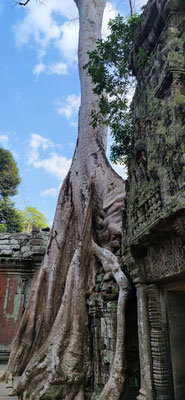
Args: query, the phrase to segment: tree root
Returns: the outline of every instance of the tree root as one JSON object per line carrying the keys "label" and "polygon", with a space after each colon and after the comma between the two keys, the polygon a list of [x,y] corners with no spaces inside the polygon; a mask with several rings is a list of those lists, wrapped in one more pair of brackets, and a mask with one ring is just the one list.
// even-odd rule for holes
{"label": "tree root", "polygon": [[[75,252],[69,268],[62,303],[50,334],[47,340],[38,352],[32,358],[24,372],[17,386],[12,393],[12,395],[19,395],[23,392],[25,399],[31,400],[50,399],[53,386],[60,387],[59,382],[61,383],[61,396],[66,393],[65,400],[84,400],[84,386],[79,390],[79,386],[85,381],[91,372],[89,368],[90,363],[86,340],[85,348],[80,330],[82,330],[84,337],[84,325],[85,321],[81,321],[81,313],[86,313],[85,296],[85,282],[81,267],[89,261],[88,253],[84,250],[84,246],[80,243]],[[99,247],[92,239],[91,255],[99,259],[106,273],[109,272],[114,276],[119,286],[119,294],[117,314],[117,334],[116,349],[110,377],[98,399],[99,400],[118,400],[123,389],[125,376],[125,359],[124,355],[125,341],[125,312],[126,304],[129,292],[129,283],[122,271],[120,265],[116,256],[107,249]],[[86,231],[85,232],[86,241],[90,242]],[[80,359],[82,360],[80,371],[78,364]],[[84,354],[88,355],[86,363],[84,359]],[[81,342],[81,355],[79,346]],[[67,387],[65,382],[68,382]],[[85,255],[86,263],[84,260]]]}
{"label": "tree root", "polygon": [[[88,336],[88,330],[84,331],[84,325],[86,325],[86,308],[84,290],[84,279],[81,268],[83,256],[87,258],[83,265],[88,261],[87,254],[84,253],[84,248],[80,243],[74,254],[68,273],[62,303],[54,323],[50,334],[47,340],[38,352],[32,358],[24,372],[16,388],[13,393],[19,395],[27,390],[26,398],[35,400],[49,398],[46,394],[51,392],[52,385],[59,385],[59,380],[63,387],[62,391],[66,393],[66,399],[73,399],[78,389],[81,382],[86,380],[88,375],[89,353],[86,343],[86,336]],[[75,399],[83,399],[82,388]],[[70,394],[67,396],[68,387],[70,387]],[[59,353],[62,360],[59,359]],[[65,382],[68,382],[65,388]]]}
{"label": "tree root", "polygon": [[[92,368],[90,356],[90,336],[88,328],[85,292],[94,286],[98,263],[101,263],[106,273],[110,273],[115,278],[120,290],[118,304],[117,321],[118,325],[116,351],[110,377],[103,391],[98,400],[118,400],[123,389],[125,368],[124,353],[125,327],[125,310],[129,289],[129,285],[127,279],[123,273],[118,259],[110,249],[119,247],[116,237],[120,235],[120,211],[121,204],[120,189],[115,188],[105,196],[106,202],[102,201],[94,192],[88,191],[88,198],[86,202],[86,209],[83,216],[83,227],[80,225],[81,239],[77,244],[65,275],[65,285],[60,305],[55,319],[49,334],[41,347],[35,351],[27,365],[17,386],[13,391],[13,395],[24,395],[25,399],[34,400],[47,400],[60,397],[67,400],[84,400],[84,390],[88,380],[92,373]],[[31,306],[32,317],[32,321],[36,320],[36,312],[39,306],[39,294],[38,287],[42,288],[44,277],[47,272],[45,263],[40,271],[32,293],[38,296],[36,306],[31,299],[22,323],[27,325]],[[53,270],[49,270],[49,274],[52,278],[52,287],[56,285],[56,271],[60,268],[56,266]],[[23,349],[20,335],[19,342],[21,346],[18,350],[17,361]],[[96,244],[92,237],[94,231],[101,245]],[[46,299],[50,298],[49,302],[52,304],[51,288],[50,292]],[[8,377],[12,371],[11,367],[4,376]],[[42,306],[42,314],[44,319],[44,305]],[[56,246],[49,251],[58,250]],[[94,205],[95,197],[98,210]],[[17,346],[12,351],[15,355]],[[15,372],[18,366],[14,364]],[[113,237],[113,243],[109,238]],[[33,349],[29,347],[32,354]],[[20,326],[19,335],[22,328]],[[106,245],[108,248],[102,247]]]}
{"label": "tree root", "polygon": [[125,317],[126,305],[130,290],[130,285],[126,277],[122,271],[120,265],[116,256],[107,249],[100,248],[97,244],[93,243],[93,248],[97,257],[99,258],[106,273],[109,272],[113,275],[119,287],[119,293],[117,313],[117,330],[116,349],[109,379],[97,400],[119,400],[121,392],[123,391],[125,378],[125,321],[126,321]]}

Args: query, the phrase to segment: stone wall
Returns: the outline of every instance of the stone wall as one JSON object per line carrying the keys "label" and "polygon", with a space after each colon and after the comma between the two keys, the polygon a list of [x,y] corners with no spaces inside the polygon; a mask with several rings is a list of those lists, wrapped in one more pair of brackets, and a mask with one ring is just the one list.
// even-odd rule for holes
{"label": "stone wall", "polygon": [[[136,37],[132,60],[133,71],[137,77],[138,81],[133,103],[134,123],[135,132],[133,137],[131,157],[129,165],[129,177],[127,187],[127,201],[129,205],[127,209],[127,233],[126,238],[127,244],[135,242],[145,233],[163,219],[184,208],[185,196],[185,162],[184,149],[185,99],[185,52],[184,11],[185,5],[184,1],[168,0],[150,0],[144,14]],[[142,60],[137,58],[139,46],[146,52],[147,59],[143,69],[140,64]]]}
{"label": "stone wall", "polygon": [[31,233],[1,233],[0,236],[0,359],[8,357],[11,348],[12,342],[19,324],[26,305],[33,279],[42,261],[46,248],[49,233],[35,228]]}
{"label": "stone wall", "polygon": [[[109,377],[115,353],[117,330],[117,310],[118,292],[119,290],[116,281],[112,279],[109,273],[104,274],[102,267],[96,277],[96,284],[93,292],[87,296],[87,303],[89,319],[89,325],[91,333],[92,343],[92,357],[93,369],[92,380],[86,393],[86,398],[88,399],[95,400],[102,390]],[[132,400],[136,397],[138,393],[140,377],[139,366],[138,341],[137,332],[137,318],[136,299],[134,289],[127,306],[126,317],[126,385],[121,397],[120,400]]]}
{"label": "stone wall", "polygon": [[[137,400],[179,400],[185,398],[184,372],[179,374],[177,359],[185,360],[185,348],[182,344],[182,338],[185,334],[184,325],[179,323],[185,304],[179,305],[178,298],[185,299],[184,295],[179,296],[177,292],[185,292],[185,263],[184,259],[185,219],[185,4],[184,0],[149,0],[142,17],[140,25],[136,35],[131,60],[132,68],[138,82],[133,102],[133,119],[135,130],[132,141],[131,155],[129,161],[129,173],[126,194],[127,198],[125,243],[126,247],[123,258],[124,270],[136,287],[138,323],[139,349],[141,378],[140,391]],[[138,50],[141,46],[147,60],[138,59]],[[175,333],[172,321],[178,321]],[[173,293],[173,303],[177,307],[172,306],[172,291]],[[185,365],[181,363],[183,371]]]}
{"label": "stone wall", "polygon": [[34,228],[31,233],[0,233],[0,263],[5,262],[6,264],[11,263],[9,264],[15,263],[16,265],[16,260],[23,261],[34,260],[34,264],[38,262],[39,264],[41,259],[45,252],[48,240],[49,234],[48,230],[41,230],[37,228]]}

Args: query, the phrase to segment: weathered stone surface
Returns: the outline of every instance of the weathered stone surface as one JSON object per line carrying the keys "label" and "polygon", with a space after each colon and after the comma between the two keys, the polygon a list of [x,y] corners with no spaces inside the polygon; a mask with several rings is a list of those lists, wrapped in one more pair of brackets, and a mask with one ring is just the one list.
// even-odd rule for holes
{"label": "weathered stone surface", "polygon": [[[49,236],[49,232],[45,231],[41,231],[41,230],[36,228],[30,233],[0,233],[0,264],[2,261],[1,257],[4,255],[11,256],[10,264],[15,258],[20,260],[21,263],[25,259],[34,260],[36,255],[42,258],[45,251]],[[7,258],[6,263],[10,262]]]}
{"label": "weathered stone surface", "polygon": [[[92,340],[92,351],[93,373],[93,381],[86,391],[86,399],[94,400],[97,399],[109,377],[114,357],[116,345],[117,327],[117,304],[119,289],[113,278],[111,278],[110,273],[104,274],[101,269],[96,276],[96,281],[95,286],[91,294],[88,295],[87,299],[87,303]],[[137,333],[136,310],[135,306],[132,308],[129,304],[127,311],[127,343],[127,371],[126,388],[120,400],[132,400],[137,396],[139,385],[139,361],[138,352]]]}
{"label": "weathered stone surface", "polygon": [[[185,167],[184,142],[185,138],[184,125],[185,103],[185,71],[184,48],[185,34],[183,29],[184,23],[184,11],[176,13],[175,2],[163,0],[164,1],[150,1],[141,22],[141,27],[137,34],[137,38],[132,56],[133,71],[138,76],[138,83],[133,103],[135,133],[133,139],[131,157],[129,165],[129,176],[127,188],[127,201],[129,205],[127,211],[127,233],[126,238],[127,244],[137,242],[138,238],[158,224],[164,219],[176,212],[184,209],[185,199]],[[147,50],[146,37],[145,32],[150,33],[157,19],[161,29],[156,28],[151,48]],[[147,59],[143,69],[140,65],[137,57],[139,45],[147,54]],[[181,1],[182,5],[182,10],[185,2]]]}
{"label": "weathered stone surface", "polygon": [[26,305],[35,272],[37,271],[43,258],[47,243],[49,233],[37,230],[37,239],[33,239],[33,233],[9,233],[0,233],[0,359],[8,357],[14,337]]}
{"label": "weathered stone surface", "polygon": [[[178,297],[174,294],[185,289],[185,272],[184,249],[185,227],[185,4],[184,0],[149,0],[136,35],[131,60],[132,69],[138,81],[133,103],[133,120],[135,128],[129,164],[129,171],[127,187],[127,205],[126,232],[125,239],[126,247],[123,258],[125,271],[136,286],[137,296],[139,346],[141,374],[140,392],[137,400],[164,400],[185,398],[184,375],[180,373],[177,360],[181,358],[181,370],[185,368],[185,349],[182,345],[176,346],[175,342],[182,342],[185,332],[181,331],[180,321],[182,310],[173,309],[169,318],[169,307],[170,291],[174,292],[173,304],[178,304]],[[172,338],[172,328],[168,329],[172,319],[180,322]],[[138,57],[138,50],[140,46],[145,54],[146,62]],[[170,346],[173,342],[173,353]]]}

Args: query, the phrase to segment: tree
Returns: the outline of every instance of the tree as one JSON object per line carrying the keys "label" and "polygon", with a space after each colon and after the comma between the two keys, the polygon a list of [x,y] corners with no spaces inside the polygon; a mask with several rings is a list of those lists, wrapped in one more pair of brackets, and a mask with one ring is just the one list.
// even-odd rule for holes
{"label": "tree", "polygon": [[4,199],[0,199],[0,232],[20,232],[24,230],[24,226],[22,218],[21,212],[14,207],[14,203],[8,198]]}
{"label": "tree", "polygon": [[17,193],[17,188],[21,181],[16,163],[13,158],[12,154],[7,150],[0,148],[0,232],[12,232],[31,231],[34,226],[41,228],[48,227],[46,217],[34,207],[28,207],[23,211],[16,209],[13,201],[9,198]]}
{"label": "tree", "polygon": [[17,187],[20,183],[20,178],[17,166],[14,160],[12,155],[9,151],[2,148],[0,148],[0,196],[4,199],[13,196],[17,193]]}
{"label": "tree", "polygon": [[0,232],[19,232],[23,229],[23,225],[20,212],[15,208],[14,203],[9,198],[17,193],[17,187],[20,182],[20,178],[17,166],[15,162],[11,153],[7,150],[0,148]]}
{"label": "tree", "polygon": [[75,0],[79,13],[80,26],[79,39],[79,69],[81,85],[81,102],[79,117],[78,139],[70,170],[63,183],[59,196],[53,225],[44,261],[33,286],[27,306],[12,349],[7,369],[3,378],[8,378],[10,374],[23,374],[14,393],[20,395],[24,393],[24,399],[69,399],[83,400],[85,387],[91,374],[90,335],[88,328],[85,294],[92,290],[99,267],[103,266],[105,272],[110,272],[119,285],[117,342],[114,361],[109,379],[98,400],[118,400],[123,389],[125,374],[124,344],[125,338],[125,310],[129,289],[129,284],[121,269],[120,263],[121,215],[125,191],[125,184],[121,177],[112,169],[105,156],[107,129],[103,123],[95,129],[90,125],[91,120],[90,113],[92,109],[98,110],[99,97],[94,93],[91,79],[83,68],[88,61],[88,53],[94,49],[97,41],[100,37],[102,18],[106,0]]}
{"label": "tree", "polygon": [[25,210],[20,212],[21,214],[22,220],[24,227],[24,231],[28,232],[32,231],[33,227],[37,227],[41,229],[44,228],[48,227],[47,220],[43,213],[39,212],[35,207],[27,206]]}
{"label": "tree", "polygon": [[[126,20],[119,15],[114,20],[109,21],[109,27],[111,32],[105,40],[99,39],[96,47],[93,51],[89,53],[89,61],[85,67],[90,75],[94,86],[94,91],[99,97],[99,111],[91,110],[92,126],[97,127],[102,122],[102,114],[104,118],[103,124],[109,125],[111,133],[114,139],[114,142],[111,147],[111,153],[110,158],[113,163],[126,161],[126,159],[130,153],[130,147],[133,130],[132,119],[132,115],[129,104],[128,97],[129,90],[133,89],[135,82],[133,78],[130,63],[130,55],[135,33],[140,19],[140,15],[134,15]],[[144,54],[137,53],[140,58],[140,63],[147,61],[143,57],[146,53],[143,51]]]}

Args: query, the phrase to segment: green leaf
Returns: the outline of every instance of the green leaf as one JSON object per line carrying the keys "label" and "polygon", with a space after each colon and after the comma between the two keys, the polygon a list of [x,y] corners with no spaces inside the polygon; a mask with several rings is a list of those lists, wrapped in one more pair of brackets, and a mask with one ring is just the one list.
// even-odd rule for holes
{"label": "green leaf", "polygon": [[[126,96],[133,80],[130,65],[130,55],[135,33],[141,17],[136,14],[125,20],[122,16],[118,15],[114,20],[109,21],[110,35],[104,40],[98,40],[95,50],[89,53],[89,62],[83,67],[91,77],[94,87],[94,91],[99,97],[99,111],[92,110],[91,115],[91,125],[95,128],[102,123],[103,116],[103,124],[110,126],[111,133],[114,139],[114,143],[111,150],[111,155],[113,162],[123,161],[130,151],[131,136],[133,131],[132,124],[132,118]],[[141,47],[139,57],[143,56],[142,60],[146,56]]]}

